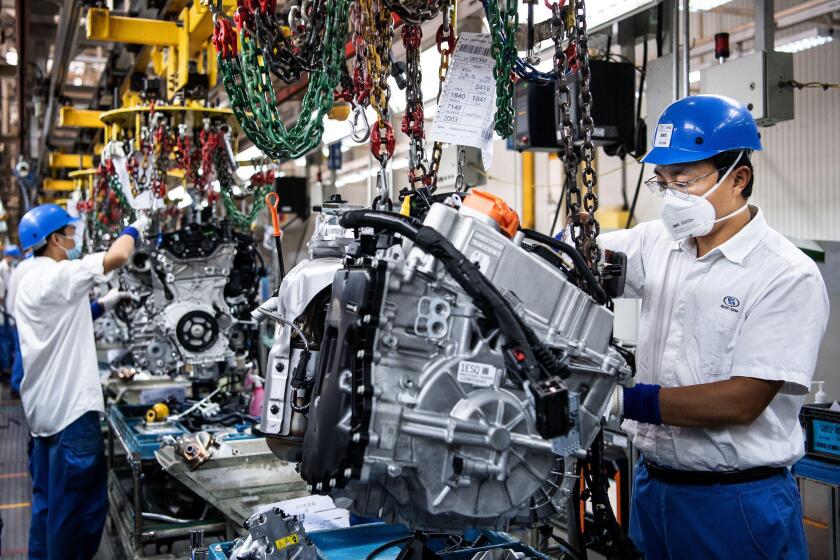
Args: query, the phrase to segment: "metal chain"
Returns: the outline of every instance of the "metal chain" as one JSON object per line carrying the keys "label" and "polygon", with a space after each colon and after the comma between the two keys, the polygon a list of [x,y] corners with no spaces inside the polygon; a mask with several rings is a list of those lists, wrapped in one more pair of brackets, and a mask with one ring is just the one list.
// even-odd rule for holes
{"label": "metal chain", "polygon": [[420,48],[422,37],[422,31],[419,24],[410,23],[403,26],[402,33],[403,42],[406,52],[406,75],[407,79],[406,96],[406,105],[401,128],[402,132],[408,136],[410,141],[408,176],[411,191],[417,189],[416,182],[421,179],[425,185],[430,179],[427,175],[427,168],[425,150],[424,111],[421,87],[422,75],[420,64]]}
{"label": "metal chain", "polygon": [[466,154],[466,146],[462,145],[458,145],[457,169],[457,173],[455,183],[455,192],[462,192],[464,188],[464,182],[463,167],[465,162]]}
{"label": "metal chain", "polygon": [[594,123],[591,112],[592,106],[592,95],[590,89],[591,75],[589,61],[585,0],[576,0],[574,4],[575,8],[575,17],[579,82],[578,86],[578,101],[580,117],[580,131],[583,136],[583,143],[581,147],[581,152],[583,159],[583,168],[581,176],[586,192],[583,197],[583,208],[587,212],[586,233],[581,247],[595,277],[600,279],[601,275],[600,263],[601,251],[597,244],[597,237],[600,232],[600,225],[595,216],[598,206],[598,199],[595,189],[597,182],[597,176],[593,166],[593,162],[595,155],[595,148],[592,138],[594,127]]}
{"label": "metal chain", "polygon": [[498,4],[501,0],[488,0],[484,3],[487,14],[488,21],[491,31],[491,54],[495,62],[493,73],[496,84],[496,113],[494,121],[494,129],[503,138],[509,137],[513,132],[514,111],[513,104],[514,83],[513,78],[513,68],[517,58],[517,51],[515,41],[515,34],[519,24],[516,0],[505,0],[505,13],[500,13]]}
{"label": "metal chain", "polygon": [[[589,87],[590,76],[589,71],[586,35],[585,8],[583,0],[575,0],[572,6],[553,3],[550,25],[551,34],[554,45],[554,72],[557,77],[555,88],[556,110],[559,117],[558,139],[561,143],[560,157],[563,162],[566,176],[566,203],[573,242],[586,261],[589,268],[598,279],[602,275],[599,268],[600,254],[596,239],[600,229],[595,215],[598,207],[598,200],[595,191],[596,177],[592,162],[594,155],[594,145],[592,141],[593,123],[591,115],[592,96]],[[585,161],[583,180],[587,195],[582,195],[578,182],[579,157],[574,145],[576,127],[571,117],[572,97],[568,82],[573,74],[568,53],[575,52],[579,84],[578,106],[581,116],[579,129],[583,135],[582,153]],[[582,223],[580,214],[582,209],[589,213],[586,224]],[[575,45],[564,50],[563,43],[567,39]]]}
{"label": "metal chain", "polygon": [[[443,21],[436,34],[436,44],[440,57],[438,76],[439,81],[437,99],[439,101],[448,70],[451,57],[457,41],[457,0],[451,0],[444,3],[440,8],[443,15]],[[439,171],[443,150],[443,144],[438,141],[433,143],[432,154],[429,162],[428,173],[428,187],[431,194],[436,190]]]}
{"label": "metal chain", "polygon": [[[231,108],[245,133],[251,141],[272,159],[288,160],[300,157],[320,144],[324,126],[323,119],[333,104],[333,92],[341,79],[341,66],[344,62],[344,44],[348,17],[348,0],[335,0],[322,4],[326,12],[323,39],[323,55],[319,65],[310,73],[308,86],[299,112],[299,118],[291,129],[286,128],[279,114],[276,94],[262,49],[255,34],[253,12],[240,5],[233,20],[236,24],[235,32],[231,20],[218,11],[214,11],[215,24],[213,42],[218,54],[218,65],[224,86],[229,96]],[[312,18],[311,11],[306,17]]]}

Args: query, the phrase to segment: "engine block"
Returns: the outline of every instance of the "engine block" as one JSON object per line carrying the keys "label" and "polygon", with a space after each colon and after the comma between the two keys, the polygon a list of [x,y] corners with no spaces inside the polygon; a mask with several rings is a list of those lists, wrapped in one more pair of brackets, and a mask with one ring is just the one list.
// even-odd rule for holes
{"label": "engine block", "polygon": [[[527,249],[520,233],[509,239],[494,220],[455,201],[432,205],[422,225],[438,232],[496,288],[521,322],[532,330],[564,367],[564,411],[567,427],[562,436],[547,440],[537,430],[533,394],[509,370],[510,342],[483,306],[471,296],[435,256],[406,239],[363,229],[355,242],[347,246],[344,260],[332,257],[305,260],[288,274],[278,295],[276,313],[296,322],[300,335],[284,324],[278,325],[270,359],[261,429],[269,435],[270,446],[279,457],[300,462],[301,473],[313,492],[326,493],[356,513],[426,530],[481,528],[504,529],[511,524],[528,523],[555,513],[569,496],[576,478],[575,461],[592,444],[615,386],[633,375],[623,356],[611,345],[613,314],[582,290],[557,266]],[[299,367],[305,367],[310,389],[298,389],[291,384]],[[300,360],[309,347],[313,359]]]}
{"label": "engine block", "polygon": [[185,372],[196,378],[216,377],[223,369],[244,367],[246,362],[255,356],[252,341],[257,330],[248,313],[255,301],[258,270],[256,249],[252,240],[231,230],[226,225],[192,224],[179,231],[160,235],[146,246],[136,252],[121,277],[122,286],[137,296],[137,303],[121,309],[120,317],[128,326],[131,358],[135,366],[154,375],[172,375]]}

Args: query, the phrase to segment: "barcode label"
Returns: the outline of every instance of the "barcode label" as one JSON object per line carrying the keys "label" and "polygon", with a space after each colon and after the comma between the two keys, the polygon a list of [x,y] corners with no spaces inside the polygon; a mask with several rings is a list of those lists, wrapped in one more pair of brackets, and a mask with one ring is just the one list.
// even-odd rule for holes
{"label": "barcode label", "polygon": [[474,55],[478,55],[486,57],[490,57],[490,49],[479,45],[463,43],[464,44],[459,45],[461,52]]}
{"label": "barcode label", "polygon": [[489,364],[467,361],[460,361],[456,378],[460,382],[484,387],[493,386],[496,380],[497,368]]}

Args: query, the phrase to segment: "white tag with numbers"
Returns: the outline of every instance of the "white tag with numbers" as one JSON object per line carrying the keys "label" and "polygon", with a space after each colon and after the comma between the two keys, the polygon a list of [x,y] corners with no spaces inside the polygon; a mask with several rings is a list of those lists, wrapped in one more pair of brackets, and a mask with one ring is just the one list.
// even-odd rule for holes
{"label": "white tag with numbers", "polygon": [[496,380],[497,368],[492,365],[477,362],[467,361],[461,361],[458,366],[457,379],[459,382],[472,384],[473,385],[486,387],[493,386]]}
{"label": "white tag with numbers", "polygon": [[654,142],[654,147],[670,147],[673,130],[673,124],[667,123],[657,124]]}
{"label": "white tag with numbers", "polygon": [[454,51],[441,94],[431,130],[429,134],[429,140],[478,148],[491,159],[496,95],[493,74],[494,61],[490,54],[491,38],[489,34],[475,33],[461,33]]}

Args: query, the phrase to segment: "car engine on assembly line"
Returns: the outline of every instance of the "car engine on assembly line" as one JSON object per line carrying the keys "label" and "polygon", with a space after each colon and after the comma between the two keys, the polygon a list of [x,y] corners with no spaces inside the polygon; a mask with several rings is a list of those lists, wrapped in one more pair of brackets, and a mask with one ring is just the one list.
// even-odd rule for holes
{"label": "car engine on assembly line", "polygon": [[539,521],[555,513],[568,501],[578,477],[576,461],[584,459],[600,431],[602,419],[616,384],[629,382],[633,373],[626,354],[612,342],[613,317],[603,285],[595,279],[573,247],[518,227],[518,217],[500,198],[474,190],[469,194],[439,195],[417,218],[351,206],[339,200],[324,204],[310,246],[310,256],[287,274],[277,295],[253,312],[257,319],[273,318],[278,324],[269,360],[261,428],[278,458],[297,462],[312,492],[331,495],[338,505],[356,513],[422,530],[496,529]]}
{"label": "car engine on assembly line", "polygon": [[129,266],[120,273],[121,287],[136,295],[136,299],[117,308],[117,318],[126,325],[129,353],[121,362],[135,371],[143,371],[156,376],[186,373],[189,378],[197,380],[214,379],[233,370],[242,371],[254,365],[256,353],[257,326],[249,314],[257,300],[260,271],[259,255],[252,237],[234,232],[226,222],[219,224],[192,224],[171,233],[160,234],[135,253]]}

